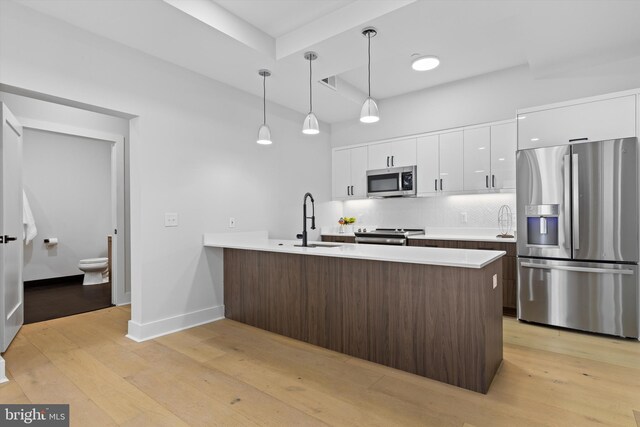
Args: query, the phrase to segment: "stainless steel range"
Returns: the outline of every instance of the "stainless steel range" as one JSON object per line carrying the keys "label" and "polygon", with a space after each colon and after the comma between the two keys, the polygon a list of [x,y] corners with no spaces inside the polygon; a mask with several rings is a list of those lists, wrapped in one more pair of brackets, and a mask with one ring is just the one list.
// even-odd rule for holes
{"label": "stainless steel range", "polygon": [[364,231],[354,231],[356,243],[361,244],[371,244],[394,245],[403,246],[407,245],[407,238],[411,235],[419,235],[425,233],[425,229],[381,228],[377,228],[370,231],[362,230]]}

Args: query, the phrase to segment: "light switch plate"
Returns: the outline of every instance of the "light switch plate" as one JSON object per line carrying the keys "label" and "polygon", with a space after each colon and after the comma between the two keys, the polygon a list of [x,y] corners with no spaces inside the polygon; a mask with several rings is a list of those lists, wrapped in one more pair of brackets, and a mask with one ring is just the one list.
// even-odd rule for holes
{"label": "light switch plate", "polygon": [[178,214],[176,213],[165,213],[165,227],[177,227],[178,225]]}
{"label": "light switch plate", "polygon": [[493,277],[493,289],[495,289],[498,285],[497,274],[494,274]]}

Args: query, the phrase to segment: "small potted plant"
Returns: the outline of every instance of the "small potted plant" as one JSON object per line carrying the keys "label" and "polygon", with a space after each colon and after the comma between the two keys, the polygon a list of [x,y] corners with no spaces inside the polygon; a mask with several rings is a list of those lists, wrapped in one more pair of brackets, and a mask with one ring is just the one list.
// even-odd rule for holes
{"label": "small potted plant", "polygon": [[340,224],[340,228],[339,232],[341,233],[345,233],[345,229],[347,225],[350,225],[356,222],[356,218],[354,217],[341,217],[338,222]]}

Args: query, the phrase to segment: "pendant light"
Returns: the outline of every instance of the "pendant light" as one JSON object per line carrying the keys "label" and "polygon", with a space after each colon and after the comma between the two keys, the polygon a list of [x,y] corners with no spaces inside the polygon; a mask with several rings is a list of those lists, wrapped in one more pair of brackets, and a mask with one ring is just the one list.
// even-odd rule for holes
{"label": "pendant light", "polygon": [[266,77],[271,76],[271,71],[264,69],[260,69],[258,74],[263,77],[263,123],[259,129],[257,141],[258,144],[267,145],[272,144],[270,128],[266,123]]}
{"label": "pendant light", "polygon": [[377,30],[372,27],[367,27],[362,30],[362,35],[367,38],[368,44],[368,96],[364,102],[361,110],[360,121],[364,123],[373,123],[379,121],[379,113],[376,101],[371,96],[371,38],[377,36]]}
{"label": "pendant light", "polygon": [[319,127],[317,118],[312,110],[312,62],[318,57],[316,52],[309,51],[304,54],[304,58],[309,61],[309,101],[310,105],[309,112],[304,121],[303,126],[302,133],[307,134],[313,135],[319,133]]}

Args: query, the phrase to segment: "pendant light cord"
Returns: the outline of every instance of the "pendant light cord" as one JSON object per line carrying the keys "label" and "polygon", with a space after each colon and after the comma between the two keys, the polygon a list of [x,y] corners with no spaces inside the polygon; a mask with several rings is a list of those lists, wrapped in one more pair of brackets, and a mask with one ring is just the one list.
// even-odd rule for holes
{"label": "pendant light cord", "polygon": [[367,33],[368,41],[368,93],[369,99],[371,96],[371,89],[370,91],[371,85],[371,43],[370,45],[371,37],[371,32]]}
{"label": "pendant light cord", "polygon": [[309,70],[310,68],[309,76],[309,80],[310,98],[309,96],[310,102],[310,107],[309,111],[311,114],[312,110],[312,59],[310,55],[309,57]]}
{"label": "pendant light cord", "polygon": [[263,125],[266,125],[266,74],[263,74]]}

